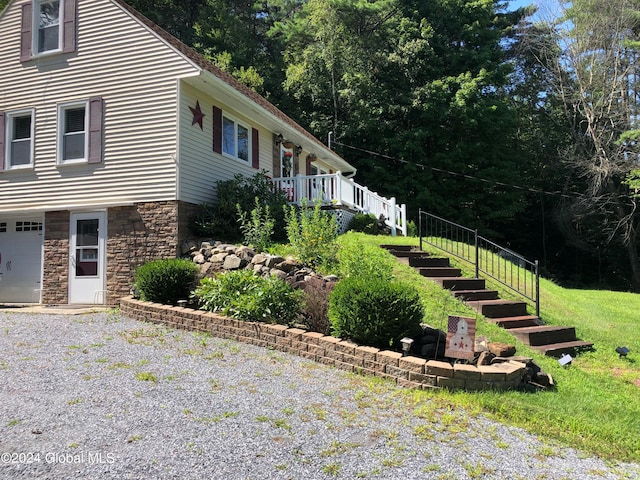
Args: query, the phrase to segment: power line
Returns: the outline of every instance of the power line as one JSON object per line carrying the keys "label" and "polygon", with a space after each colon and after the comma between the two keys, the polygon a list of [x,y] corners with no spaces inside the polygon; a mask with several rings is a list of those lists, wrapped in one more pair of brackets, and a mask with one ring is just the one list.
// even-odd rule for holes
{"label": "power line", "polygon": [[384,154],[346,144],[333,140],[332,144],[341,146],[389,160],[419,167],[423,170],[428,169],[441,173],[463,178],[477,181],[497,186],[505,187],[536,193],[572,199],[579,198],[579,194],[570,195],[559,192],[551,192],[539,189],[529,187],[525,187],[487,179],[480,177],[464,174],[422,164],[411,162]]}

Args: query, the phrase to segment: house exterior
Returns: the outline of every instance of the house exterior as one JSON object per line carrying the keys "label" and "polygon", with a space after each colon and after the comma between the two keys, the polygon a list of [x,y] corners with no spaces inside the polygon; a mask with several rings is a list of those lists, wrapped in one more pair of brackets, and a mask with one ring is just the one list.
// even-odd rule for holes
{"label": "house exterior", "polygon": [[181,243],[189,237],[188,219],[200,203],[213,201],[215,183],[240,173],[248,176],[265,169],[285,188],[294,185],[294,180],[315,174],[355,173],[354,168],[266,100],[213,65],[119,0],[11,0],[0,14],[0,303],[90,304],[114,304],[129,291],[136,261],[179,256]]}

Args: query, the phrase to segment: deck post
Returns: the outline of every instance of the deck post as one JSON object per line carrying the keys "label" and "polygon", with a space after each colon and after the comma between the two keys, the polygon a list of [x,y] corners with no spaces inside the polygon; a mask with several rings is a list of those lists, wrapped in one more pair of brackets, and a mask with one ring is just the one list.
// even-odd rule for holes
{"label": "deck post", "polygon": [[396,231],[396,198],[391,196],[390,201],[390,212],[391,228],[391,232],[392,236],[396,236],[397,232]]}

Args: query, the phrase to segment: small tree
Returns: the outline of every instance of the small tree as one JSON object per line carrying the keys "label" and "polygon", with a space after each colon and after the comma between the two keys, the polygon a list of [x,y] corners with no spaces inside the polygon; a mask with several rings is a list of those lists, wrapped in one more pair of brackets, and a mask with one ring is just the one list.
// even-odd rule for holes
{"label": "small tree", "polygon": [[242,210],[241,205],[237,203],[238,221],[240,224],[240,228],[244,236],[244,240],[247,245],[253,246],[258,253],[262,252],[268,248],[271,244],[271,238],[273,234],[275,222],[271,215],[269,205],[262,206],[257,196],[255,198],[255,205],[250,214]]}

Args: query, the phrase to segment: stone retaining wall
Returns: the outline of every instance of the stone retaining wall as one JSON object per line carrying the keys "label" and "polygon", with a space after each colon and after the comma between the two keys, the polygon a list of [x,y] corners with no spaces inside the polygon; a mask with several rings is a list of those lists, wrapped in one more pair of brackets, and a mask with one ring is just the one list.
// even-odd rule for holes
{"label": "stone retaining wall", "polygon": [[120,305],[122,314],[137,320],[167,325],[175,328],[207,332],[214,336],[238,341],[263,347],[269,347],[352,372],[368,374],[393,380],[400,386],[423,389],[440,388],[473,390],[504,390],[517,389],[521,384],[526,368],[525,364],[513,361],[480,367],[463,364],[455,364],[409,356],[403,357],[401,353],[364,346],[330,336],[297,328],[291,328],[281,325],[240,321],[208,312],[182,307],[175,307],[137,300],[130,297],[121,298]]}

